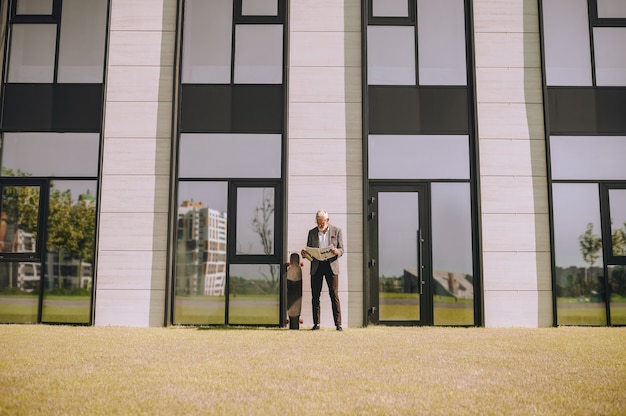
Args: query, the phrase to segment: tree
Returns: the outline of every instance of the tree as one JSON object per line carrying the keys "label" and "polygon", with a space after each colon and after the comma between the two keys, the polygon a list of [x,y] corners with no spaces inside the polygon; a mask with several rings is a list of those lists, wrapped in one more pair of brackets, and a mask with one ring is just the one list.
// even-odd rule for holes
{"label": "tree", "polygon": [[623,228],[618,228],[613,230],[612,235],[612,254],[615,256],[622,256],[626,255],[626,222]]}
{"label": "tree", "polygon": [[601,256],[602,241],[600,236],[593,234],[593,223],[588,223],[585,233],[579,236],[580,250],[584,261],[590,265],[589,268],[585,268],[585,282],[589,282],[588,270],[592,268],[596,261]]}

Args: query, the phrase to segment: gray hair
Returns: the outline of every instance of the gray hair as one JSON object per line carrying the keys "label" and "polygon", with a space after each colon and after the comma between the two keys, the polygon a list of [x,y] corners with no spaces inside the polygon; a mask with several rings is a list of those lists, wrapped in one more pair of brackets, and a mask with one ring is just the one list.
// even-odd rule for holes
{"label": "gray hair", "polygon": [[327,211],[323,209],[321,209],[316,212],[316,219],[319,218],[329,219],[328,218],[329,216]]}

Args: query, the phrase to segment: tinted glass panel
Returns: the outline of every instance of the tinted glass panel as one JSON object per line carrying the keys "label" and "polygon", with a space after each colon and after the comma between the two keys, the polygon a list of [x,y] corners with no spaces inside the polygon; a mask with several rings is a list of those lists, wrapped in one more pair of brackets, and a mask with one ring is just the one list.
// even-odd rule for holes
{"label": "tinted glass panel", "polygon": [[552,179],[610,179],[621,180],[626,179],[626,171],[624,167],[623,156],[626,152],[626,137],[622,136],[587,137],[577,136],[552,136],[550,139]]}
{"label": "tinted glass panel", "polygon": [[275,207],[275,197],[273,188],[238,188],[237,193],[237,220],[236,243],[237,254],[252,255],[257,254],[266,255],[270,255],[274,254],[275,244],[274,215]]}
{"label": "tinted glass panel", "polygon": [[52,13],[53,0],[17,0],[16,13],[18,15],[51,15]]}
{"label": "tinted glass panel", "polygon": [[9,170],[15,173],[19,171],[34,176],[97,176],[98,172],[99,134],[95,133],[83,133],[5,133],[3,143],[2,176],[11,176]]}
{"label": "tinted glass panel", "polygon": [[471,203],[470,185],[466,183],[433,183],[431,187],[432,219],[432,249],[433,271],[434,313],[434,325],[474,325],[474,290],[472,248]]}
{"label": "tinted glass panel", "polygon": [[64,0],[59,50],[58,82],[79,83],[103,83],[104,56],[107,10],[107,0]]}
{"label": "tinted glass panel", "polygon": [[53,181],[50,191],[46,251],[46,267],[43,274],[44,280],[44,296],[41,322],[89,323],[91,314],[90,305],[93,281],[95,238],[97,181]]}
{"label": "tinted glass panel", "polygon": [[588,11],[587,0],[543,0],[543,21],[545,53],[546,85],[564,85],[577,86],[592,85]]}
{"label": "tinted glass panel", "polygon": [[[9,253],[35,253],[38,248],[36,245],[38,229],[40,198],[40,186],[5,186],[2,191],[2,203],[0,208],[2,219],[0,230],[0,247],[2,252]],[[19,279],[16,278],[13,283],[19,283]]]}
{"label": "tinted glass panel", "polygon": [[425,135],[421,136],[407,135],[370,135],[368,147],[369,175],[370,179],[423,179],[427,178],[450,179],[469,179],[469,141],[467,136]]}
{"label": "tinted glass panel", "polygon": [[372,15],[375,17],[408,17],[408,0],[372,0]]}
{"label": "tinted glass panel", "polygon": [[227,209],[228,186],[226,182],[180,182],[178,188],[178,204],[176,236],[176,267],[174,313],[174,324],[225,324],[226,259]]}
{"label": "tinted glass panel", "polygon": [[464,0],[418,0],[417,5],[418,29],[418,39],[419,85],[466,85],[465,21]]}
{"label": "tinted glass panel", "polygon": [[626,27],[599,27],[594,29],[594,48],[596,72],[596,82],[598,86],[626,86]]}
{"label": "tinted glass panel", "polygon": [[235,61],[234,82],[242,84],[246,83],[265,84],[282,84],[283,25],[247,25],[237,25],[235,30],[236,34],[235,41]]}
{"label": "tinted glass panel", "polygon": [[242,0],[242,16],[278,16],[278,0]]}
{"label": "tinted glass panel", "polygon": [[611,325],[626,325],[626,266],[621,265],[607,266],[609,280],[607,288],[610,300],[610,305]]}
{"label": "tinted glass panel", "polygon": [[38,299],[41,270],[41,264],[38,262],[0,262],[0,322],[5,323],[37,323]]}
{"label": "tinted glass panel", "polygon": [[182,83],[230,83],[231,79],[232,18],[233,12],[233,5],[232,0],[217,0],[213,1],[195,0],[186,0],[184,20],[182,62]]}
{"label": "tinted glass panel", "polygon": [[280,320],[279,296],[280,290],[279,278],[280,266],[276,264],[237,264],[229,266],[229,324],[268,324],[272,325],[279,324]]}
{"label": "tinted glass panel", "polygon": [[558,325],[568,325],[589,324],[606,325],[605,302],[597,296],[603,284],[603,265],[598,184],[553,184],[554,252],[556,275],[557,319]]}
{"label": "tinted glass panel", "polygon": [[612,246],[612,254],[615,256],[626,256],[626,190],[622,189],[609,189],[609,206],[611,226]]}
{"label": "tinted glass panel", "polygon": [[415,32],[413,26],[369,26],[367,37],[368,85],[415,85],[416,81],[415,68]]}
{"label": "tinted glass panel", "polygon": [[255,178],[278,178],[281,174],[281,135],[256,134],[181,134],[179,177],[192,178],[210,177]]}
{"label": "tinted glass panel", "polygon": [[598,18],[626,18],[626,2],[623,0],[596,0],[597,4]]}
{"label": "tinted glass panel", "polygon": [[54,79],[54,73],[56,42],[56,25],[50,24],[30,24],[26,25],[22,24],[14,24],[12,29],[8,78],[8,82],[14,82],[51,83]]}

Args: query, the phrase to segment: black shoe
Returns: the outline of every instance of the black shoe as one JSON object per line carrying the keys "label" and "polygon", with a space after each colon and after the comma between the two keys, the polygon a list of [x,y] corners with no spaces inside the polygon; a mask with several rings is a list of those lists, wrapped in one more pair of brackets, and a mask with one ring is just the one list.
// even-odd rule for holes
{"label": "black shoe", "polygon": [[343,330],[341,326],[337,325],[339,326],[336,326],[336,330],[338,331],[342,331]]}
{"label": "black shoe", "polygon": [[318,326],[317,324],[313,326],[312,329],[313,331],[318,330],[320,329],[319,324]]}

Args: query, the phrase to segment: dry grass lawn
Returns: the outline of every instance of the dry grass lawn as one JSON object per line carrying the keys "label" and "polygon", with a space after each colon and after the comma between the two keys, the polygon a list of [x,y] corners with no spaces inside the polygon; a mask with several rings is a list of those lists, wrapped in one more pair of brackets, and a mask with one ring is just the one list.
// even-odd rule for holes
{"label": "dry grass lawn", "polygon": [[337,331],[326,329],[320,331],[277,329],[225,329],[83,327],[31,325],[0,325],[0,415],[15,415],[325,415],[626,415],[626,328],[588,328],[578,327],[535,329],[437,328],[394,328],[372,327]]}

